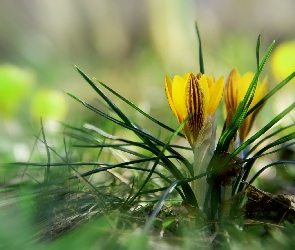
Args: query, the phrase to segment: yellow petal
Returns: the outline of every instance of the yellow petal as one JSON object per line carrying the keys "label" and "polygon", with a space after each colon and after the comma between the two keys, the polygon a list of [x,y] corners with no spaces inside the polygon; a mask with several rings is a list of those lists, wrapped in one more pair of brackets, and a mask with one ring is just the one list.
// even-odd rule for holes
{"label": "yellow petal", "polygon": [[244,74],[241,78],[241,82],[239,86],[238,97],[239,102],[241,102],[243,100],[246,93],[255,75],[255,74],[251,72],[248,72]]}
{"label": "yellow petal", "polygon": [[247,116],[242,123],[239,129],[239,133],[241,142],[243,142],[245,139],[250,130],[250,126],[252,118],[253,113],[252,115],[251,113],[251,115]]}
{"label": "yellow petal", "polygon": [[179,121],[180,123],[185,119],[184,115],[185,111],[185,86],[186,82],[181,76],[177,75],[175,76],[174,76],[172,88],[172,98],[175,108],[177,112]]}
{"label": "yellow petal", "polygon": [[207,111],[208,114],[213,114],[216,110],[221,100],[223,92],[224,86],[224,77],[222,76],[211,86],[210,91],[210,100],[209,105]]}
{"label": "yellow petal", "polygon": [[269,89],[268,86],[268,81],[267,77],[265,77],[262,83],[258,80],[258,81],[254,97],[250,106],[251,109],[255,104],[256,104],[265,96]]}
{"label": "yellow petal", "polygon": [[210,77],[207,77],[208,87],[211,88],[212,84],[213,86],[214,80],[213,74],[210,74]]}
{"label": "yellow petal", "polygon": [[179,114],[178,114],[172,98],[172,83],[171,79],[167,76],[165,76],[165,91],[167,99],[171,109],[176,117],[177,117],[178,121],[179,123],[181,119],[180,120]]}
{"label": "yellow petal", "polygon": [[183,75],[182,78],[186,81],[189,76],[191,73],[187,73]]}

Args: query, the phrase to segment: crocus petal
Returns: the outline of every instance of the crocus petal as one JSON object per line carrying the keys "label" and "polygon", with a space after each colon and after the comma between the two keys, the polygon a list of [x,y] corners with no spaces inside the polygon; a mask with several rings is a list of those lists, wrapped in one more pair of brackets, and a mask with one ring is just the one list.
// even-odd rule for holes
{"label": "crocus petal", "polygon": [[191,73],[187,73],[183,75],[182,78],[186,81],[189,76]]}
{"label": "crocus petal", "polygon": [[241,78],[239,73],[237,69],[235,68],[230,73],[226,83],[224,96],[225,100],[225,104],[227,112],[229,112],[234,113],[237,107],[238,103],[238,86]]}
{"label": "crocus petal", "polygon": [[243,142],[245,139],[250,130],[251,119],[253,123],[253,121],[251,116],[247,116],[242,123],[239,129],[239,132],[240,140]]}
{"label": "crocus petal", "polygon": [[211,75],[208,77],[207,78],[208,86],[210,89],[213,83],[214,83],[214,79],[213,74],[209,74]]}
{"label": "crocus petal", "polygon": [[174,75],[172,90],[172,99],[176,109],[178,116],[179,121],[180,123],[185,119],[184,115],[185,111],[185,86],[186,82],[183,78],[182,76],[176,75],[175,77]]}
{"label": "crocus petal", "polygon": [[250,106],[250,108],[251,108],[266,95],[269,90],[268,84],[268,80],[266,76],[261,84],[260,81],[258,81],[254,97],[252,102]]}
{"label": "crocus petal", "polygon": [[[239,85],[238,96],[238,100],[241,101],[243,100],[246,93],[255,75],[255,74],[251,72],[248,72],[241,76],[241,81]],[[253,104],[253,101],[252,102]]]}
{"label": "crocus petal", "polygon": [[165,78],[165,91],[167,99],[171,109],[176,117],[177,117],[179,123],[181,120],[180,115],[178,114],[173,101],[172,96],[172,83],[171,79],[167,76]]}
{"label": "crocus petal", "polygon": [[193,144],[197,139],[198,134],[202,127],[204,123],[205,117],[206,115],[204,107],[205,97],[202,85],[198,82],[197,78],[191,73],[188,78],[186,83],[185,90],[186,111],[185,116],[186,117],[191,114],[193,114],[191,118],[188,120],[186,125],[188,129],[190,132],[190,143]]}
{"label": "crocus petal", "polygon": [[223,92],[224,86],[224,77],[222,76],[211,86],[210,91],[210,99],[209,106],[207,112],[209,114],[213,114],[216,110],[221,100]]}

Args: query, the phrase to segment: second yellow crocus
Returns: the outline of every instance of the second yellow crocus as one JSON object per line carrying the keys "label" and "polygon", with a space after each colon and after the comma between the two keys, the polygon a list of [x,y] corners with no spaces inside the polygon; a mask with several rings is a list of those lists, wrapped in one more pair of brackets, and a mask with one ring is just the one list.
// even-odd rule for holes
{"label": "second yellow crocus", "polygon": [[[254,77],[254,73],[248,72],[241,76],[238,70],[235,67],[231,72],[227,80],[225,87],[225,91],[224,96],[227,115],[227,123],[230,122],[239,104],[243,99]],[[245,118],[239,129],[239,133],[240,141],[243,142],[248,134],[250,130],[253,123],[255,117],[262,106],[261,106]],[[254,97],[249,108],[250,109],[261,99],[265,96],[268,91],[268,84],[267,77],[265,77],[262,83],[258,80]]]}

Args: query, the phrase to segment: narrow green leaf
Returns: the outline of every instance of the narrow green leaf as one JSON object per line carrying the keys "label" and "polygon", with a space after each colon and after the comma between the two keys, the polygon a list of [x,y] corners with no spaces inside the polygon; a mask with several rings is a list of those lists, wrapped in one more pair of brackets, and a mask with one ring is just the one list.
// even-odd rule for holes
{"label": "narrow green leaf", "polygon": [[274,125],[278,122],[287,114],[292,110],[295,108],[295,102],[292,104],[282,112],[278,115],[261,129],[246,141],[237,148],[233,153],[234,157],[244,149],[258,138],[265,133]]}
{"label": "narrow green leaf", "polygon": [[112,117],[97,109],[91,105],[84,101],[80,99],[74,95],[70,93],[66,92],[66,93],[77,101],[84,105],[87,108],[91,110],[105,118],[120,126],[132,131],[136,134],[141,136],[141,138],[146,138],[153,141],[158,144],[160,145],[164,145],[164,143],[154,137],[149,134],[146,133],[141,130],[140,130],[133,126],[120,121]]}
{"label": "narrow green leaf", "polygon": [[[158,125],[164,128],[169,131],[174,132],[174,129],[162,123],[149,115],[139,108],[134,104],[128,100],[112,89],[102,82],[94,78],[95,81],[99,83],[105,88],[113,94],[122,100],[127,104],[143,115],[147,118],[149,119]],[[183,134],[179,133],[179,137],[180,136],[184,138],[185,137]]]}
{"label": "narrow green leaf", "polygon": [[[254,156],[247,160],[247,162],[244,166],[244,171],[239,178],[240,180],[242,179],[247,180],[249,174],[256,160],[257,159],[266,155],[267,155],[278,152],[279,151],[294,144],[295,142],[289,144],[271,152],[264,154],[263,153],[269,149],[275,147],[279,145],[287,142],[291,140],[295,139],[295,132],[280,138],[268,144],[256,153]],[[241,183],[241,187],[239,187],[240,192],[241,190],[241,188],[245,185]]]}
{"label": "narrow green leaf", "polygon": [[90,85],[103,99],[112,109],[125,123],[129,125],[134,126],[134,125],[128,118],[113,102],[98,88],[96,84],[94,84],[92,80],[81,70],[76,66],[74,66],[76,69],[80,74]]}
{"label": "narrow green leaf", "polygon": [[[46,168],[44,174],[44,181],[46,185],[47,186],[49,185],[50,175],[51,159],[50,147],[49,146],[46,139],[43,123],[42,118],[40,118],[41,131],[42,133],[43,141],[46,151],[47,159],[47,163]],[[47,188],[49,187],[45,187]]]}
{"label": "narrow green leaf", "polygon": [[157,204],[149,218],[143,230],[143,234],[147,234],[151,228],[155,219],[163,206],[165,202],[165,201],[169,195],[177,186],[182,181],[178,180],[174,180],[170,185],[165,191],[163,195],[160,198]]}
{"label": "narrow green leaf", "polygon": [[283,87],[295,77],[295,71],[291,74],[285,79],[281,82],[266,95],[255,105],[248,111],[247,116],[253,112],[256,109],[264,103],[279,90]]}
{"label": "narrow green leaf", "polygon": [[204,64],[203,58],[202,47],[201,38],[198,26],[196,20],[195,22],[195,29],[197,34],[199,45],[199,59],[200,71],[203,75],[205,73]]}
{"label": "narrow green leaf", "polygon": [[265,137],[254,145],[253,146],[247,153],[246,155],[245,153],[245,157],[246,157],[250,154],[260,145],[265,141],[270,138],[285,130],[290,128],[294,126],[295,126],[295,124],[291,124],[291,125],[281,128],[270,134]]}
{"label": "narrow green leaf", "polygon": [[251,184],[256,180],[259,175],[263,173],[266,169],[272,166],[283,165],[281,166],[285,167],[285,164],[291,164],[295,165],[295,161],[291,160],[283,160],[275,162],[274,162],[267,165],[258,171],[249,182],[249,184]]}
{"label": "narrow green leaf", "polygon": [[257,71],[259,70],[259,63],[260,63],[259,61],[260,57],[259,59],[260,55],[260,49],[261,39],[261,35],[260,33],[257,40],[256,51],[256,57]]}

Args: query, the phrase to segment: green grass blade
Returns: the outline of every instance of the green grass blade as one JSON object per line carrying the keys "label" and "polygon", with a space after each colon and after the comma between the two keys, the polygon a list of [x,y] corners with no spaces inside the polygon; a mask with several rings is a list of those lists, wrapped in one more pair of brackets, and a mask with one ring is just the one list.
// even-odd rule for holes
{"label": "green grass blade", "polygon": [[205,74],[204,63],[203,58],[202,47],[201,38],[197,22],[195,20],[195,29],[197,34],[199,45],[199,58],[200,72],[203,74]]}
{"label": "green grass blade", "polygon": [[272,166],[283,165],[281,166],[285,167],[285,164],[291,164],[295,165],[295,161],[293,160],[283,160],[275,162],[274,162],[267,165],[258,171],[249,182],[249,184],[251,184],[256,180],[259,175],[263,173],[266,169]]}
{"label": "green grass blade", "polygon": [[[149,115],[139,108],[134,104],[128,100],[112,89],[102,82],[94,78],[94,80],[100,84],[109,91],[113,94],[119,98],[127,104],[133,108],[141,114],[158,125],[171,132],[172,132],[176,131],[172,128],[162,123]],[[186,137],[183,134],[179,133],[179,137],[180,136],[184,138]]]}
{"label": "green grass blade", "polygon": [[[155,142],[160,145],[163,145],[164,143],[152,136],[133,126],[120,121],[112,117],[97,109],[91,105],[84,101],[80,99],[74,95],[68,92],[65,93],[69,95],[69,96],[73,98],[77,101],[84,105],[87,108],[91,110],[105,118],[120,126],[132,131],[141,136],[140,138],[145,137],[143,138],[147,138],[150,140]],[[143,140],[144,142],[146,141],[144,140]]]}
{"label": "green grass blade", "polygon": [[218,141],[217,148],[216,146],[216,151],[217,153],[221,153],[223,151],[227,151],[227,147],[228,148],[231,141],[234,137],[244,118],[242,114],[246,112],[243,112],[244,105],[242,101],[238,106],[236,111],[234,115],[232,120],[228,126],[225,130],[221,135]]}
{"label": "green grass blade", "polygon": [[99,199],[103,206],[103,208],[106,208],[106,204],[104,200],[100,198],[105,196],[92,184],[91,183],[91,182],[87,180],[82,176],[81,175],[75,168],[71,166],[71,163],[68,163],[68,166],[75,172],[77,177],[84,185],[89,187],[90,191],[92,189],[97,193],[95,194],[99,194]]}
{"label": "green grass blade", "polygon": [[[155,170],[134,166],[133,165],[133,164],[138,163],[154,161],[156,160],[156,157],[153,157],[149,159],[143,159],[126,162],[122,163],[114,164],[109,164],[108,166],[102,167],[98,169],[91,170],[80,175],[82,176],[86,176],[91,175],[97,173],[103,172],[107,170],[120,167],[121,168],[146,172],[158,175],[161,178],[170,184],[171,184],[172,181],[163,174],[160,172]],[[182,191],[178,188],[176,188],[176,189],[184,201],[186,198]],[[129,199],[129,203],[133,202],[136,200],[130,201],[130,197]],[[143,191],[142,191],[137,195],[141,195]],[[74,176],[75,177],[70,177],[73,179],[77,178]],[[85,165],[83,162],[81,165]],[[108,164],[104,164],[102,165],[106,165]],[[133,166],[129,166],[130,165],[131,165]]]}
{"label": "green grass blade", "polygon": [[169,187],[165,190],[164,194],[162,195],[154,209],[147,222],[142,232],[143,234],[147,234],[151,228],[155,219],[163,206],[165,202],[165,201],[171,192],[179,185],[180,181],[181,180],[175,180],[175,181],[171,183]]}
{"label": "green grass blade", "polygon": [[260,60],[259,61],[260,57],[259,59],[260,55],[260,51],[261,39],[261,35],[260,33],[257,39],[256,52],[256,57],[257,71],[259,70],[259,66]]}
{"label": "green grass blade", "polygon": [[265,133],[278,122],[286,115],[292,110],[295,108],[295,102],[292,104],[267,124],[260,130],[251,137],[237,148],[233,153],[234,157],[235,156],[249,145]]}
{"label": "green grass blade", "polygon": [[[270,143],[257,152],[254,156],[247,160],[247,162],[244,166],[244,172],[241,176],[240,179],[248,180],[247,179],[249,174],[257,158],[259,158],[270,154],[275,153],[281,150],[294,144],[295,142],[290,143],[287,145],[273,151],[263,154],[266,151],[271,148],[275,147],[279,145],[295,139],[295,132],[278,139],[277,140]],[[243,189],[243,186],[246,184],[241,183],[241,185],[239,188],[239,190]]]}
{"label": "green grass blade", "polygon": [[289,134],[274,141],[270,143],[257,152],[254,156],[258,156],[260,155],[267,150],[271,148],[287,142],[291,140],[295,139],[295,132],[294,132],[290,134]]}
{"label": "green grass blade", "polygon": [[260,145],[265,141],[270,138],[285,130],[290,128],[294,126],[295,126],[295,124],[291,124],[291,125],[281,128],[272,133],[268,135],[258,142],[256,143],[255,144],[247,153],[246,155],[245,153],[245,157],[246,157],[250,154]]}
{"label": "green grass blade", "polygon": [[123,112],[107,97],[87,75],[81,70],[76,66],[74,66],[79,73],[87,82],[103,99],[116,114],[127,124],[133,126],[133,124]]}
{"label": "green grass blade", "polygon": [[[257,159],[271,154],[276,153],[280,151],[288,148],[289,147],[290,147],[295,144],[295,142],[291,142],[291,143],[286,144],[283,146],[277,149],[270,151],[266,153],[262,153],[265,151],[273,147],[266,148],[268,149],[264,148],[265,149],[260,151],[260,154],[256,154],[252,157],[248,159],[244,159],[243,162],[246,163],[245,166],[245,168],[249,168],[246,166],[248,162],[249,164],[250,162],[250,168],[253,160],[253,162]],[[277,144],[276,146],[278,146]],[[245,177],[244,179],[246,179]],[[287,143],[287,140],[286,141]]]}
{"label": "green grass blade", "polygon": [[264,103],[272,96],[283,87],[294,78],[295,74],[295,71],[291,74],[285,79],[281,82],[266,95],[255,105],[248,111],[247,115],[251,114],[253,111],[259,107]]}
{"label": "green grass blade", "polygon": [[51,160],[51,155],[49,146],[46,139],[43,123],[42,118],[40,118],[41,132],[42,132],[43,142],[46,150],[47,160],[47,164],[44,175],[44,179],[45,185],[49,185],[50,172]]}
{"label": "green grass blade", "polygon": [[[109,164],[102,162],[52,162],[51,165],[52,166],[69,167],[67,166],[71,165],[71,167],[78,166],[97,166],[101,168],[94,169],[83,173],[79,173],[81,177],[84,177],[103,172],[111,169],[118,168],[128,169],[132,170],[136,170],[145,172],[149,172],[152,170],[140,167],[134,166],[134,164],[148,162],[157,160],[156,159],[156,157],[149,157],[151,158],[144,159],[132,160],[132,161],[115,164]],[[48,165],[45,163],[23,162],[13,162],[8,164],[11,166],[17,165],[21,165],[39,167],[45,167]],[[171,184],[172,181],[163,174],[162,173],[155,170],[153,173],[157,175],[168,183]],[[70,179],[75,179],[79,178],[75,175],[69,178]],[[184,197],[183,194],[182,197]]]}

